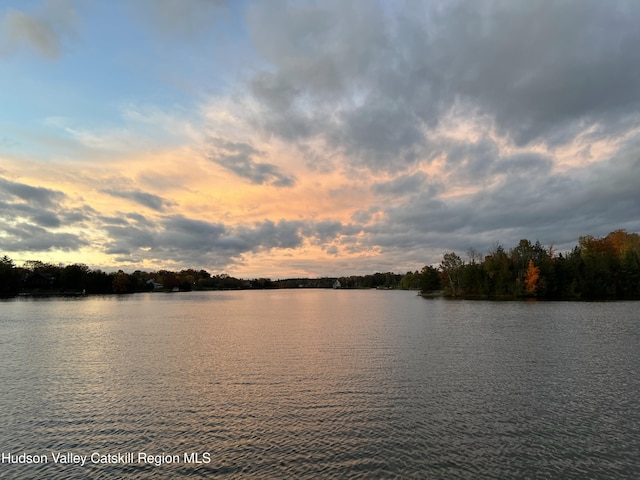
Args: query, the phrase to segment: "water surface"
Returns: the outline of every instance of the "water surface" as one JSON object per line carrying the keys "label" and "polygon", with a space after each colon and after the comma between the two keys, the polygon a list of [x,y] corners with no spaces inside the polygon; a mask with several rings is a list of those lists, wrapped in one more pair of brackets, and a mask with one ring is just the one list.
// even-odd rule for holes
{"label": "water surface", "polygon": [[[637,478],[640,467],[640,321],[637,302],[590,303],[480,302],[417,298],[414,292],[317,290],[294,290],[153,294],[39,300],[17,299],[0,302],[0,449],[7,454],[48,455],[48,464],[0,463],[1,478],[245,478]],[[80,455],[134,453],[135,461],[111,464],[62,465],[53,463],[51,455],[62,451]],[[137,454],[179,456],[181,461],[157,465],[138,461]],[[185,463],[184,453],[210,454],[208,463]]]}

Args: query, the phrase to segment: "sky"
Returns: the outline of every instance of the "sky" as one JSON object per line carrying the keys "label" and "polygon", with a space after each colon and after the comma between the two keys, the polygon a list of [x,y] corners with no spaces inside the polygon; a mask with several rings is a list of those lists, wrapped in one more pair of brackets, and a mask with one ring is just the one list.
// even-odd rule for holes
{"label": "sky", "polygon": [[287,278],[416,271],[428,264],[437,265],[446,251],[488,253],[498,245],[511,248],[524,238],[553,247],[557,253],[572,249],[582,235],[602,236],[616,229],[640,230],[640,2],[617,0],[466,0],[325,0],[311,1],[135,0],[6,0],[0,3],[0,253],[20,264],[29,259],[123,271],[194,268],[241,277]]}

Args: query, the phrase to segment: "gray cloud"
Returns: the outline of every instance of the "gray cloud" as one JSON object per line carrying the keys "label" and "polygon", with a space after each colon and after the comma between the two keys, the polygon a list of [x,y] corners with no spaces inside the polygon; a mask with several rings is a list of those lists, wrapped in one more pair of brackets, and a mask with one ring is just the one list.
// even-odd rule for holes
{"label": "gray cloud", "polygon": [[373,184],[371,188],[374,193],[380,195],[385,195],[400,196],[413,194],[417,191],[425,190],[428,186],[428,176],[422,172],[418,172],[408,175],[401,175],[389,181],[381,182]]}
{"label": "gray cloud", "polygon": [[290,141],[299,141],[319,137],[325,140],[328,148],[342,150],[359,162],[380,168],[391,168],[389,154],[412,161],[424,143],[418,119],[401,96],[387,94],[399,77],[392,72],[401,67],[391,43],[391,34],[383,13],[374,2],[334,2],[290,4],[282,2],[252,4],[247,16],[250,29],[256,47],[275,68],[269,72],[258,72],[251,84],[251,92],[264,108],[262,115],[255,123],[269,133],[278,135]]}
{"label": "gray cloud", "polygon": [[112,196],[127,199],[156,211],[163,211],[165,208],[176,205],[175,202],[168,201],[159,196],[142,191],[138,189],[120,190],[113,188],[105,189],[101,191]]}
{"label": "gray cloud", "polygon": [[256,225],[250,232],[249,237],[254,239],[256,243],[260,245],[260,248],[278,248],[291,249],[300,246],[302,242],[302,238],[300,234],[301,223],[296,221],[291,221],[281,220],[276,223],[270,220],[266,220]]}
{"label": "gray cloud", "polygon": [[[625,228],[632,232],[640,230],[640,218],[637,213],[640,209],[640,161],[637,155],[631,153],[573,171],[569,174],[550,174],[548,158],[531,154],[511,156],[497,159],[494,165],[496,171],[504,169],[508,174],[503,176],[494,184],[475,193],[448,199],[436,198],[424,192],[414,194],[400,205],[384,209],[385,216],[383,220],[364,229],[368,234],[366,241],[371,246],[382,246],[388,254],[408,255],[430,248],[434,257],[428,258],[428,263],[437,263],[443,251],[452,249],[464,252],[471,248],[484,252],[497,241],[508,247],[515,246],[520,239],[526,238],[568,249],[577,243],[579,236],[587,234],[604,235],[616,228]],[[405,254],[396,252],[405,249]],[[609,180],[603,183],[603,176]]]}
{"label": "gray cloud", "polygon": [[440,140],[437,144],[437,151],[443,156],[446,163],[448,180],[451,184],[472,182],[478,183],[489,176],[494,163],[499,159],[500,152],[496,142],[486,136],[484,136],[474,141],[446,140]]}
{"label": "gray cloud", "polygon": [[135,251],[146,248],[152,248],[158,244],[157,232],[152,228],[150,229],[137,226],[128,222],[127,224],[122,226],[114,225],[105,226],[104,229],[109,236],[109,244],[106,253],[113,254],[129,254],[130,251]]}
{"label": "gray cloud", "polygon": [[364,105],[341,114],[339,125],[334,126],[330,139],[331,143],[339,145],[347,156],[374,169],[403,169],[415,162],[421,155],[426,146],[426,142],[422,129],[422,122],[413,112],[391,98],[378,98],[371,94]]}
{"label": "gray cloud", "polygon": [[[445,249],[486,251],[495,241],[511,247],[522,237],[569,247],[583,234],[603,235],[616,228],[639,231],[640,142],[636,131],[640,125],[640,28],[640,3],[629,0],[570,0],[555,2],[516,2],[509,0],[454,0],[445,2],[317,1],[274,1],[252,3],[246,10],[247,29],[263,62],[243,68],[237,102],[241,125],[257,129],[240,140],[209,138],[207,159],[255,185],[292,186],[297,180],[257,147],[257,137],[285,140],[315,172],[370,170],[383,175],[367,194],[379,197],[355,207],[352,222],[268,219],[240,226],[176,216],[162,216],[174,203],[116,178],[103,192],[150,208],[148,215],[120,212],[109,219],[87,206],[68,208],[69,199],[61,192],[0,178],[0,239],[8,248],[73,248],[84,245],[79,238],[56,231],[63,226],[98,224],[107,237],[102,249],[117,260],[171,262],[181,266],[223,266],[241,263],[248,253],[315,245],[336,256],[335,265],[366,272],[435,262]],[[60,55],[74,22],[71,9],[50,9],[25,13],[7,9],[0,19],[0,56],[28,47],[50,58]],[[155,30],[177,41],[206,31],[223,11],[217,2],[201,0],[182,2],[144,0],[133,6]],[[577,146],[572,169],[560,170],[557,157]],[[340,253],[381,252],[372,264],[371,256],[341,261]],[[596,158],[606,149],[611,158]],[[595,142],[609,140],[604,149]],[[149,185],[160,179],[147,176]]]}
{"label": "gray cloud", "polygon": [[186,218],[182,216],[174,216],[163,221],[163,240],[164,244],[175,245],[175,247],[188,250],[210,250],[216,245],[220,238],[226,231],[225,225]]}
{"label": "gray cloud", "polygon": [[349,78],[367,74],[380,49],[385,47],[387,31],[382,13],[374,2],[365,1],[355,2],[334,1],[320,2],[302,2],[295,4],[284,1],[251,4],[247,13],[247,21],[255,46],[267,61],[275,66],[275,78],[282,87],[287,86],[293,92],[322,96],[326,99],[339,100],[352,86]]}
{"label": "gray cloud", "polygon": [[38,225],[51,228],[56,228],[61,226],[61,221],[58,215],[52,212],[44,212],[36,214],[31,219]]}
{"label": "gray cloud", "polygon": [[32,48],[45,57],[51,59],[59,57],[63,49],[63,40],[67,37],[71,37],[75,34],[76,14],[70,3],[64,0],[50,0],[45,2],[41,8],[32,14],[8,8],[0,19],[0,56],[14,53],[25,47]]}
{"label": "gray cloud", "polygon": [[492,174],[527,175],[545,175],[549,174],[553,165],[553,159],[545,155],[528,152],[512,155],[501,159],[497,159],[488,166],[488,171]]}
{"label": "gray cloud", "polygon": [[88,205],[83,205],[79,207],[70,207],[58,212],[61,217],[61,222],[66,225],[82,224],[86,225],[91,219],[98,216],[98,212],[94,209]]}
{"label": "gray cloud", "polygon": [[310,224],[307,228],[303,230],[304,234],[310,237],[316,237],[319,244],[323,244],[332,240],[348,229],[340,222],[336,221],[327,220]]}
{"label": "gray cloud", "polygon": [[123,214],[117,219],[104,218],[102,229],[106,232],[108,239],[104,247],[104,252],[119,258],[134,258],[153,261],[158,260],[175,264],[176,268],[181,268],[206,265],[210,268],[223,269],[230,265],[240,263],[244,254],[280,249],[295,249],[307,242],[323,246],[342,235],[352,236],[360,232],[362,227],[355,225],[344,225],[339,222],[327,220],[319,222],[282,220],[276,221],[266,220],[249,225],[231,226],[220,223],[203,221],[179,215],[167,217],[153,221],[136,214]]}
{"label": "gray cloud", "polygon": [[72,251],[88,244],[87,240],[75,234],[57,231],[60,227],[79,225],[91,218],[95,211],[87,206],[76,208],[68,208],[65,204],[67,197],[63,192],[42,187],[36,187],[26,184],[0,178],[0,249],[11,252],[16,251],[48,251],[55,250]]}
{"label": "gray cloud", "polygon": [[8,224],[20,224],[24,226],[19,230],[9,231],[10,227],[0,228],[0,232],[4,230],[9,237],[14,237],[17,242],[20,237],[19,231],[27,232],[26,225],[30,225],[34,228],[57,228],[63,225],[62,215],[66,224],[75,223],[76,219],[61,203],[66,199],[66,195],[62,192],[41,187],[34,187],[29,185],[0,178],[0,218]]}
{"label": "gray cloud", "polygon": [[640,37],[635,21],[640,11],[638,2],[616,1],[608,4],[592,0],[543,3],[495,2],[453,2],[436,18],[440,27],[434,36],[433,47],[442,54],[437,65],[445,77],[447,89],[444,93],[450,97],[457,95],[494,118],[499,128],[510,135],[521,145],[540,138],[553,142],[562,142],[571,137],[574,127],[582,122],[607,122],[610,118],[631,116],[636,122],[640,91],[637,80],[640,69],[640,53],[636,47]]}
{"label": "gray cloud", "polygon": [[62,192],[41,187],[34,187],[29,185],[0,178],[0,198],[6,198],[9,196],[16,197],[23,201],[34,203],[40,206],[52,206],[63,200],[67,196]]}
{"label": "gray cloud", "polygon": [[217,251],[231,257],[247,252],[275,248],[294,248],[300,245],[302,240],[299,233],[301,223],[282,220],[276,223],[266,220],[251,226],[241,226],[232,228],[221,224],[190,219],[179,216],[168,219],[163,224],[163,241],[166,246],[167,240],[180,248],[193,251],[213,252]]}
{"label": "gray cloud", "polygon": [[[412,3],[410,8],[376,2],[260,3],[249,8],[248,23],[255,45],[271,67],[255,74],[249,92],[262,108],[252,122],[265,132],[299,144],[301,151],[311,150],[306,144],[320,141],[328,159],[340,152],[349,164],[394,175],[391,180],[372,185],[374,195],[393,196],[402,203],[384,208],[385,220],[372,224],[372,212],[364,209],[354,213],[354,220],[369,223],[364,231],[370,236],[348,247],[353,250],[380,247],[391,255],[407,258],[427,246],[445,249],[474,247],[481,250],[497,241],[509,245],[524,237],[568,246],[584,233],[605,234],[615,228],[638,229],[638,146],[625,145],[605,162],[560,173],[554,170],[556,148],[578,140],[584,144],[631,133],[640,125],[640,58],[639,3],[625,0],[605,3],[594,0],[556,2],[466,1]],[[476,124],[481,133],[463,139],[442,136],[443,120],[455,124],[458,119]],[[437,159],[445,175],[437,182],[410,171],[417,161],[428,163]],[[449,187],[458,187],[473,193],[455,196],[445,195]],[[507,153],[494,138],[494,131],[510,144]],[[591,153],[587,146],[577,156],[589,160]],[[545,145],[547,155],[529,149]]]}
{"label": "gray cloud", "polygon": [[88,244],[86,240],[77,235],[60,232],[53,232],[39,226],[21,222],[14,225],[6,225],[0,228],[3,249],[10,252],[17,251],[50,251],[56,249],[67,251],[72,251]]}
{"label": "gray cloud", "polygon": [[251,93],[265,109],[256,123],[269,132],[290,140],[324,139],[328,147],[343,151],[356,163],[394,171],[430,154],[424,131],[436,126],[454,107],[470,118],[481,118],[520,145],[540,140],[554,146],[571,140],[587,125],[597,125],[594,135],[605,135],[637,125],[640,100],[640,49],[640,33],[634,21],[640,14],[640,3],[620,0],[612,4],[593,0],[544,3],[525,3],[506,0],[412,4],[410,11],[384,7],[378,2],[260,3],[249,8],[248,22],[256,47],[274,68],[257,73],[251,83]]}
{"label": "gray cloud", "polygon": [[269,184],[280,187],[285,187],[292,186],[295,182],[294,177],[283,174],[277,166],[272,164],[261,162],[256,162],[253,157],[261,157],[265,155],[256,149],[251,145],[247,143],[237,142],[232,142],[217,138],[212,138],[210,142],[212,147],[208,157],[211,161],[233,172],[239,176],[248,179],[251,183],[258,184]]}

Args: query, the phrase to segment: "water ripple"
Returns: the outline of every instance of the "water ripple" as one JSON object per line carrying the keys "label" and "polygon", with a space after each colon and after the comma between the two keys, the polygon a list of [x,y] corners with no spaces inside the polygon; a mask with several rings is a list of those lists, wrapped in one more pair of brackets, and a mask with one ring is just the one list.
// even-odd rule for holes
{"label": "water ripple", "polygon": [[[4,452],[42,454],[57,452],[93,453],[142,452],[155,455],[179,455],[180,462],[70,465],[29,465],[2,463],[0,478],[259,478],[427,478],[460,479],[549,478],[636,478],[640,468],[640,351],[636,304],[538,304],[426,301],[402,292],[291,291],[127,297],[126,301],[88,299],[75,302],[4,302],[0,323],[0,382],[0,446]],[[209,452],[211,463],[186,463],[184,454]]]}

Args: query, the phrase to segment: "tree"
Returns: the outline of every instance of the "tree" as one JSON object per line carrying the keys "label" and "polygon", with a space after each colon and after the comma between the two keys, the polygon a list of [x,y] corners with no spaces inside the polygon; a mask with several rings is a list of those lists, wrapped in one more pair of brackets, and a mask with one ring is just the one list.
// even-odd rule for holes
{"label": "tree", "polygon": [[485,293],[489,295],[503,296],[504,295],[513,294],[512,290],[515,283],[515,279],[511,269],[512,263],[502,246],[497,243],[492,249],[483,264],[483,269],[486,275],[485,280],[486,282]]}
{"label": "tree", "polygon": [[90,269],[85,264],[73,264],[64,267],[61,271],[60,276],[60,283],[62,288],[67,289],[80,290],[86,288],[85,279]]}
{"label": "tree", "polygon": [[0,296],[5,295],[11,295],[16,294],[19,290],[19,275],[12,259],[5,255],[0,260]]}
{"label": "tree", "polygon": [[535,266],[533,260],[530,258],[524,281],[526,294],[531,295],[535,295],[538,287],[538,282],[540,275],[540,268]]}
{"label": "tree", "polygon": [[120,269],[117,273],[113,274],[112,286],[113,292],[118,294],[125,293],[132,293],[132,288],[130,276],[121,270]]}
{"label": "tree", "polygon": [[162,283],[165,290],[173,291],[175,288],[179,288],[180,283],[180,279],[174,272],[162,270],[157,273],[160,273],[162,277]]}
{"label": "tree", "polygon": [[85,281],[87,293],[109,293],[113,292],[113,278],[115,274],[110,275],[98,269],[88,271]]}
{"label": "tree", "polygon": [[402,278],[400,282],[400,288],[404,290],[408,290],[413,289],[418,287],[419,281],[419,273],[417,272],[413,273],[409,270]]}
{"label": "tree", "polygon": [[420,288],[422,293],[432,292],[441,289],[441,281],[439,273],[437,269],[429,265],[422,267],[420,278]]}
{"label": "tree", "polygon": [[459,279],[458,277],[460,268],[463,266],[463,260],[454,252],[444,253],[443,259],[440,264],[440,268],[448,282],[451,293],[452,296],[456,296],[459,284]]}

